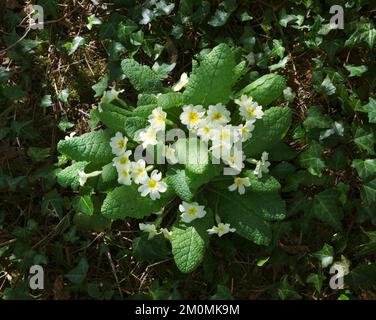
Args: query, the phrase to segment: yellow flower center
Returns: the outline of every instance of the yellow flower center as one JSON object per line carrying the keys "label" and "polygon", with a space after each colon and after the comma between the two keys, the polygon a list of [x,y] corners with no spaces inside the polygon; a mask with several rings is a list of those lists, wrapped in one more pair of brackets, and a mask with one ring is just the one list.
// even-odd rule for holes
{"label": "yellow flower center", "polygon": [[122,149],[125,147],[125,141],[122,139],[117,142],[119,148]]}
{"label": "yellow flower center", "polygon": [[253,115],[254,117],[255,110],[252,108],[247,108],[247,112],[248,116],[252,117]]}
{"label": "yellow flower center", "polygon": [[246,127],[242,127],[241,131],[242,135],[246,135],[248,131]]}
{"label": "yellow flower center", "polygon": [[162,114],[159,114],[156,116],[156,120],[159,122],[164,122],[165,119],[164,118]]}
{"label": "yellow flower center", "polygon": [[195,216],[196,215],[198,210],[196,210],[198,209],[194,207],[190,207],[187,212],[189,212],[187,213],[191,216]]}
{"label": "yellow flower center", "polygon": [[213,120],[220,120],[222,118],[222,114],[220,112],[216,112],[213,116]]}
{"label": "yellow flower center", "polygon": [[121,165],[122,164],[126,164],[128,162],[128,158],[126,156],[122,156],[119,161]]}
{"label": "yellow flower center", "polygon": [[223,233],[225,232],[225,228],[223,226],[219,226],[221,227],[218,227],[218,232]]}
{"label": "yellow flower center", "polygon": [[137,176],[140,176],[143,172],[144,170],[141,168],[137,168],[136,172]]}
{"label": "yellow flower center", "polygon": [[155,189],[156,185],[157,185],[157,181],[153,179],[150,179],[148,183],[149,188],[154,189]]}
{"label": "yellow flower center", "polygon": [[243,179],[239,178],[235,178],[235,181],[234,181],[237,186],[239,186],[243,185]]}
{"label": "yellow flower center", "polygon": [[228,139],[230,136],[228,131],[222,131],[221,134],[221,139],[224,140],[228,140]]}
{"label": "yellow flower center", "polygon": [[190,112],[189,115],[189,120],[191,123],[195,123],[199,120],[199,116],[197,112]]}
{"label": "yellow flower center", "polygon": [[122,174],[124,177],[128,177],[129,176],[129,172],[125,170],[122,170]]}

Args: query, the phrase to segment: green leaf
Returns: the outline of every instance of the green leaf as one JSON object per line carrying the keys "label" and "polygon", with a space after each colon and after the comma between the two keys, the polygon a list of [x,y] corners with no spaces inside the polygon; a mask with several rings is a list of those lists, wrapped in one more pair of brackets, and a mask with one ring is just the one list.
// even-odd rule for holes
{"label": "green leaf", "polygon": [[33,147],[29,147],[27,153],[27,155],[31,158],[33,162],[39,162],[50,156],[50,148],[43,148]]}
{"label": "green leaf", "polygon": [[359,176],[363,179],[367,179],[376,175],[376,159],[364,159],[366,160],[358,159],[354,159],[352,163],[352,167],[355,168]]}
{"label": "green leaf", "polygon": [[168,241],[161,235],[158,235],[148,240],[148,235],[144,233],[142,236],[135,238],[132,242],[132,247],[133,253],[136,258],[141,261],[160,261],[168,257],[170,253],[170,249],[168,245]]}
{"label": "green leaf", "polygon": [[134,115],[134,113],[128,110],[109,104],[102,104],[102,112],[99,112],[98,115],[99,119],[108,127],[115,131],[125,132],[129,137],[133,139],[137,131],[146,127],[148,123],[146,119]]}
{"label": "green leaf", "polygon": [[106,75],[97,83],[92,86],[93,91],[94,89],[95,95],[94,97],[98,97],[102,96],[106,89],[107,89],[109,81],[109,77],[110,76]]}
{"label": "green leaf", "polygon": [[184,98],[182,94],[178,92],[169,92],[171,93],[166,93],[158,96],[157,101],[158,106],[163,108],[163,110],[168,110],[173,108],[180,107],[184,105]]}
{"label": "green leaf", "polygon": [[307,209],[310,215],[317,218],[323,222],[331,226],[337,230],[342,230],[342,225],[341,221],[343,217],[343,213],[342,209],[339,204],[338,199],[338,192],[334,189],[328,189],[322,192],[321,192],[315,196],[312,202],[310,207]]}
{"label": "green leaf", "polygon": [[283,96],[283,91],[286,87],[286,82],[283,76],[275,74],[266,74],[253,82],[247,86],[237,93],[237,96],[245,95],[250,96],[262,106],[266,107],[279,98]]}
{"label": "green leaf", "polygon": [[304,129],[309,130],[315,128],[319,128],[323,129],[327,128],[331,128],[332,126],[333,121],[331,119],[327,114],[323,114],[320,109],[320,108],[316,106],[313,106],[309,108],[307,117],[306,118],[303,123]]}
{"label": "green leaf", "polygon": [[368,70],[367,66],[364,65],[356,66],[349,64],[350,65],[345,65],[345,67],[350,73],[349,77],[359,77]]}
{"label": "green leaf", "polygon": [[161,199],[157,200],[151,200],[150,197],[142,197],[138,191],[138,185],[132,185],[130,186],[121,186],[116,188],[108,193],[102,205],[101,211],[104,216],[110,219],[123,219],[127,217],[140,219],[144,217],[160,211],[172,196],[172,190],[168,190],[164,193],[161,194]]}
{"label": "green leaf", "polygon": [[57,96],[58,98],[61,102],[66,104],[68,101],[69,94],[69,90],[67,89],[63,89],[65,90],[60,91]]}
{"label": "green leaf", "polygon": [[110,146],[111,133],[107,130],[100,130],[85,134],[79,137],[72,138],[67,140],[61,140],[58,144],[58,151],[68,156],[72,159],[79,161],[86,161],[98,164],[106,164],[112,161],[113,156],[111,147]]}
{"label": "green leaf", "polygon": [[149,67],[145,65],[141,65],[133,59],[126,59],[121,62],[121,67],[123,72],[129,79],[134,88],[139,91],[143,93],[159,93],[163,91],[163,87],[157,74]]}
{"label": "green leaf", "polygon": [[191,172],[195,174],[202,174],[208,170],[209,162],[210,161],[209,156],[208,147],[201,139],[195,138],[183,138],[177,140],[174,146],[176,152],[176,156],[180,164],[185,164],[186,169]]}
{"label": "green leaf", "polygon": [[168,185],[170,185],[176,193],[183,201],[190,202],[192,201],[195,194],[194,195],[194,190],[191,190],[191,181],[187,176],[184,170],[177,170],[174,174],[167,177]]}
{"label": "green leaf", "polygon": [[368,113],[368,118],[370,123],[376,123],[376,99],[374,99],[371,97],[369,98],[369,102],[367,105],[363,106],[364,111]]}
{"label": "green leaf", "polygon": [[376,283],[376,263],[370,263],[366,264],[361,264],[356,267],[351,271],[350,276],[351,283],[352,287],[356,288],[356,289],[360,288],[372,290],[374,286]]}
{"label": "green leaf", "polygon": [[320,92],[324,94],[329,96],[335,94],[336,90],[336,88],[333,83],[331,79],[327,76],[323,81],[321,84],[320,88]]}
{"label": "green leaf", "polygon": [[70,187],[74,189],[78,188],[79,184],[79,180],[78,171],[79,170],[83,171],[88,163],[88,162],[84,161],[82,162],[76,162],[57,173],[57,180],[59,184],[65,188]]}
{"label": "green leaf", "polygon": [[216,209],[223,222],[230,223],[232,227],[236,228],[236,233],[249,240],[261,245],[268,245],[271,240],[271,229],[270,225],[267,221],[282,220],[286,214],[285,205],[279,194],[280,184],[272,177],[264,177],[260,180],[255,177],[253,172],[247,171],[246,176],[250,177],[251,185],[244,195],[240,195],[236,192],[229,192],[227,187],[233,183],[233,178],[227,179],[223,179],[222,183],[216,182],[207,190],[207,197],[212,207]]}
{"label": "green leaf", "polygon": [[359,147],[360,150],[364,150],[371,154],[374,154],[374,141],[375,143],[374,135],[372,129],[360,127],[359,126],[356,130],[355,134],[354,139],[355,144]]}
{"label": "green leaf", "polygon": [[353,47],[359,44],[364,43],[368,44],[369,48],[372,49],[376,42],[376,30],[373,25],[373,24],[369,22],[368,23],[366,19],[362,18],[361,19],[357,24],[356,30],[351,35],[345,42],[345,46],[348,46]]}
{"label": "green leaf", "polygon": [[310,146],[309,146],[307,150],[304,151],[299,155],[298,160],[301,166],[305,168],[313,175],[321,176],[322,169],[325,168],[325,164],[323,160],[321,158],[323,154],[324,150],[324,149],[318,142],[314,141],[312,141]]}
{"label": "green leaf", "polygon": [[325,277],[323,275],[311,273],[311,274],[307,277],[306,282],[312,284],[314,287],[316,291],[320,293],[322,288],[323,282],[325,279]]}
{"label": "green leaf", "polygon": [[334,255],[334,251],[333,247],[325,243],[323,247],[320,251],[314,253],[313,256],[320,260],[321,264],[323,268],[327,268],[329,266],[333,263]]}
{"label": "green leaf", "polygon": [[81,258],[81,259],[76,267],[71,270],[66,276],[71,282],[77,285],[81,285],[85,279],[87,275],[87,273],[89,269],[89,265],[86,259],[87,258]]}
{"label": "green leaf", "polygon": [[92,216],[94,212],[94,206],[91,197],[92,196],[86,195],[82,196],[80,196],[76,197],[73,201],[73,206],[76,211],[79,212],[83,213],[89,216]]}
{"label": "green leaf", "polygon": [[277,107],[272,107],[265,111],[263,118],[260,120],[256,121],[255,126],[252,137],[244,144],[243,149],[247,157],[254,157],[259,156],[262,152],[270,149],[279,142],[286,134],[291,124],[292,118],[292,114],[291,109],[287,108]]}
{"label": "green leaf", "polygon": [[52,106],[52,100],[51,95],[46,95],[42,97],[41,101],[40,106],[44,108],[48,108],[48,107]]}
{"label": "green leaf", "polygon": [[237,1],[235,0],[226,0],[220,2],[218,7],[213,15],[208,22],[208,24],[214,27],[219,27],[225,25],[230,16],[237,8]]}
{"label": "green leaf", "polygon": [[362,200],[368,204],[371,204],[376,202],[376,179],[374,179],[367,183],[364,183],[362,187],[361,194],[361,196]]}
{"label": "green leaf", "polygon": [[210,53],[206,55],[204,59],[199,66],[195,67],[190,75],[188,84],[183,94],[184,98],[186,104],[201,105],[205,107],[213,104],[222,103],[226,104],[229,101],[233,86],[237,79],[234,77],[233,70],[236,66],[234,56],[229,46],[225,44],[220,44],[213,49]]}
{"label": "green leaf", "polygon": [[208,212],[204,218],[198,219],[189,224],[181,222],[175,223],[172,229],[172,237],[171,241],[172,247],[172,253],[176,264],[180,271],[184,273],[188,273],[191,272],[199,266],[203,260],[208,243],[209,236],[206,230],[213,226],[214,222],[211,214]]}
{"label": "green leaf", "polygon": [[76,50],[81,46],[85,44],[85,39],[79,36],[77,36],[71,41],[73,42],[66,42],[63,46],[66,50],[68,54],[69,55],[73,55]]}

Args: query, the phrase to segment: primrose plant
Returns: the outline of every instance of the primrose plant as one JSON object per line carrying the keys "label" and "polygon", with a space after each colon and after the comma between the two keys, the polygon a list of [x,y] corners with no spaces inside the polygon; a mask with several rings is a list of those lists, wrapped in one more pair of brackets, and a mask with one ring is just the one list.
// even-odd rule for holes
{"label": "primrose plant", "polygon": [[191,272],[202,262],[211,237],[229,236],[234,233],[260,245],[269,245],[272,237],[272,223],[286,217],[285,205],[280,196],[280,183],[268,173],[272,162],[278,160],[278,152],[283,144],[281,140],[291,124],[291,110],[286,107],[269,107],[281,97],[286,87],[284,78],[276,74],[267,74],[244,87],[243,76],[248,72],[245,61],[237,61],[236,48],[221,44],[194,61],[191,75],[183,74],[179,82],[170,89],[164,88],[157,74],[150,68],[131,59],[124,59],[121,65],[123,73],[139,94],[137,106],[133,108],[120,98],[114,87],[109,91],[104,91],[101,103],[93,113],[102,123],[104,128],[76,137],[72,136],[58,142],[58,150],[69,164],[59,171],[57,177],[60,184],[78,191],[76,209],[97,227],[96,220],[111,222],[118,219],[140,219],[139,227],[151,242],[158,237],[171,243],[172,253],[177,266],[183,272]]}

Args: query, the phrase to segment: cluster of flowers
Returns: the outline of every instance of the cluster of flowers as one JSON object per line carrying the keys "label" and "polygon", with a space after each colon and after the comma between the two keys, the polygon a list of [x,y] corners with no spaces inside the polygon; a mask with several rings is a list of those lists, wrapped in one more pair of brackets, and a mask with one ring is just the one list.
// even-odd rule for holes
{"label": "cluster of flowers", "polygon": [[[180,217],[183,222],[189,223],[196,219],[203,218],[206,214],[205,207],[200,205],[196,202],[188,203],[183,201],[179,206],[179,210],[181,213]],[[171,233],[166,228],[162,228],[158,232],[156,225],[151,223],[143,224],[145,223],[139,223],[139,229],[149,234],[148,238],[150,239],[156,235],[162,233],[167,239],[171,239]],[[218,223],[218,225],[211,228],[206,231],[210,234],[216,234],[220,237],[230,232],[235,232],[236,230],[235,228],[231,228],[229,223]]]}
{"label": "cluster of flowers", "polygon": [[[235,142],[244,142],[251,138],[255,121],[263,117],[262,107],[249,97],[244,95],[234,101],[239,107],[239,112],[244,122],[236,126],[229,124],[232,116],[223,104],[210,105],[207,110],[200,106],[187,105],[183,107],[183,111],[180,116],[181,122],[186,126],[188,130],[200,137],[201,140],[211,145],[210,149],[214,157],[221,159],[226,164],[240,173],[244,166],[245,157],[242,150],[234,150]],[[143,197],[149,195],[152,200],[160,199],[160,193],[167,191],[167,185],[162,180],[162,173],[157,170],[153,170],[149,177],[148,173],[153,167],[146,167],[145,160],[131,161],[132,150],[126,150],[128,139],[119,132],[110,141],[113,154],[117,156],[112,160],[118,172],[118,183],[131,186],[132,182],[139,185],[138,190]],[[149,145],[154,146],[158,144],[158,133],[166,130],[166,122],[167,114],[159,107],[153,110],[148,120],[149,126],[139,132],[136,138],[145,150]],[[188,223],[196,219],[204,217],[206,213],[204,207],[195,202],[191,203],[184,202],[179,206],[182,221]],[[265,151],[259,161],[253,159],[247,160],[256,165],[254,172],[260,179],[263,173],[267,173],[269,165],[268,155]],[[233,184],[228,187],[229,191],[238,191],[240,195],[245,193],[245,188],[250,186],[249,177],[235,177]],[[208,230],[209,234],[218,234],[218,236],[235,231],[229,224],[220,223]],[[163,145],[162,154],[171,165],[178,162],[175,153],[175,149],[170,145]],[[164,230],[158,232],[154,224],[140,224],[140,228],[153,236],[161,232],[168,238],[168,231]],[[80,185],[84,185],[88,178],[99,175],[102,171],[97,171],[87,174],[79,170],[79,177]]]}

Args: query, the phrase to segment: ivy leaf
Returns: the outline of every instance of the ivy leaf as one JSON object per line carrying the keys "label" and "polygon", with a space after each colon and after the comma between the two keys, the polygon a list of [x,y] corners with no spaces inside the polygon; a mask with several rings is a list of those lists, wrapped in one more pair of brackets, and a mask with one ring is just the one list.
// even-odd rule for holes
{"label": "ivy leaf", "polygon": [[159,77],[151,68],[145,65],[142,65],[133,59],[126,59],[121,62],[121,67],[123,72],[128,78],[131,83],[135,89],[143,93],[159,93],[163,91],[163,87]]}
{"label": "ivy leaf", "polygon": [[352,167],[355,168],[359,176],[363,179],[367,179],[375,175],[376,173],[376,159],[364,159],[366,160],[358,159],[354,159],[352,163]]}
{"label": "ivy leaf", "polygon": [[46,95],[42,97],[41,101],[40,106],[44,108],[48,108],[48,107],[52,106],[52,102],[51,95]]}
{"label": "ivy leaf", "polygon": [[87,273],[89,269],[89,265],[86,258],[81,258],[81,259],[76,267],[71,270],[66,276],[71,282],[77,285],[81,285],[85,279],[87,275]]}
{"label": "ivy leaf", "polygon": [[371,129],[367,128],[358,127],[356,130],[355,134],[354,139],[355,144],[359,147],[360,150],[364,150],[371,154],[374,154],[374,141],[375,143],[373,131]]}
{"label": "ivy leaf", "polygon": [[[213,49],[210,53],[206,55],[204,59],[199,66],[195,67],[190,75],[188,84],[184,92],[185,104],[202,105],[206,107],[213,104],[222,103],[226,104],[229,101],[233,85],[234,85],[237,79],[234,77],[233,70],[236,66],[234,56],[230,48],[227,44],[220,44]],[[212,80],[216,78],[216,82]]]}
{"label": "ivy leaf", "polygon": [[350,73],[349,77],[359,77],[368,70],[367,66],[361,65],[360,66],[356,66],[349,64],[350,65],[345,65],[345,67]]}
{"label": "ivy leaf", "polygon": [[313,256],[320,260],[323,268],[327,268],[329,266],[333,263],[334,255],[334,251],[333,247],[325,243],[323,247],[320,251],[314,253]]}
{"label": "ivy leaf", "polygon": [[369,48],[372,49],[376,42],[376,30],[373,25],[373,24],[362,18],[357,24],[356,30],[351,35],[345,42],[345,46],[348,46],[353,47],[359,44],[364,43],[368,44]]}
{"label": "ivy leaf", "polygon": [[324,149],[318,142],[314,141],[312,141],[312,142],[308,149],[304,151],[299,155],[298,160],[301,166],[305,168],[313,175],[321,176],[322,169],[325,168],[325,164],[321,157],[323,155]]}
{"label": "ivy leaf", "polygon": [[376,123],[376,101],[375,99],[370,97],[369,99],[369,103],[367,105],[363,106],[363,110],[368,113],[368,118],[370,123]]}
{"label": "ivy leaf", "polygon": [[219,7],[215,12],[208,22],[208,24],[214,27],[219,27],[225,25],[231,14],[233,12],[236,10],[237,6],[236,0],[225,0],[227,1],[222,1],[219,5]]}
{"label": "ivy leaf", "polygon": [[106,89],[107,89],[109,81],[109,77],[110,76],[106,75],[97,83],[92,86],[92,88],[95,92],[95,96],[93,97],[98,97],[102,96]]}
{"label": "ivy leaf", "polygon": [[269,70],[272,71],[274,71],[280,69],[285,69],[286,65],[289,60],[288,56],[286,56],[277,63],[270,66],[269,65]]}
{"label": "ivy leaf", "polygon": [[368,204],[371,204],[376,202],[376,179],[375,179],[363,184],[361,192],[361,196],[362,200]]}
{"label": "ivy leaf", "polygon": [[331,128],[332,126],[332,121],[330,117],[326,114],[323,114],[320,109],[320,108],[316,106],[313,106],[308,109],[308,115],[305,120],[304,119],[303,125],[306,130],[309,130],[315,128],[320,128],[322,129],[327,128]]}
{"label": "ivy leaf", "polygon": [[199,266],[203,260],[207,246],[208,246],[209,238],[207,231],[214,223],[212,215],[208,212],[204,218],[198,219],[189,224],[181,222],[182,221],[175,223],[172,229],[172,237],[171,241],[173,257],[177,266],[181,272],[186,273],[191,272]]}
{"label": "ivy leaf", "polygon": [[334,189],[328,189],[322,192],[321,192],[315,196],[308,210],[309,215],[316,218],[338,230],[342,230],[342,225],[341,221],[343,217],[343,212],[339,205],[338,200],[338,192]]}
{"label": "ivy leaf", "polygon": [[110,144],[111,134],[109,130],[100,130],[85,134],[79,137],[75,137],[67,140],[61,140],[58,144],[58,151],[68,156],[72,159],[79,161],[85,161],[92,162],[98,164],[106,164],[112,161],[113,156],[112,151]]}
{"label": "ivy leaf", "polygon": [[61,102],[66,104],[68,102],[68,98],[70,94],[69,95],[69,90],[67,89],[63,89],[65,90],[60,91],[57,96],[58,98]]}
{"label": "ivy leaf", "polygon": [[143,234],[142,236],[135,238],[132,242],[132,247],[133,253],[136,258],[141,261],[159,261],[168,257],[170,253],[170,249],[167,241],[162,235],[158,235],[148,240],[148,234]]}
{"label": "ivy leaf", "polygon": [[90,195],[83,195],[85,196],[80,196],[76,197],[73,201],[73,206],[76,211],[79,212],[83,213],[89,216],[92,216],[94,212],[94,206]]}
{"label": "ivy leaf", "polygon": [[336,88],[330,78],[327,76],[323,81],[321,84],[320,89],[322,93],[327,95],[329,96],[335,94],[336,90]]}
{"label": "ivy leaf", "polygon": [[79,36],[77,36],[71,41],[73,42],[66,42],[63,46],[66,50],[68,54],[69,55],[73,55],[77,49],[81,46],[85,44],[85,39]]}

